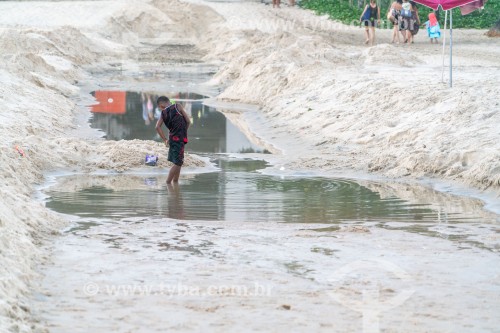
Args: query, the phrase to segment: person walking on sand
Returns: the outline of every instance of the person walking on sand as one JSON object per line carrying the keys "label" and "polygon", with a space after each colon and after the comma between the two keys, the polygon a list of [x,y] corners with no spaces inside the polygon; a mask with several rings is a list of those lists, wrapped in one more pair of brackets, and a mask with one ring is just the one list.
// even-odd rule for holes
{"label": "person walking on sand", "polygon": [[387,16],[387,17],[393,25],[393,34],[391,43],[395,43],[397,38],[397,44],[399,44],[400,43],[399,30],[398,24],[400,19],[400,15],[402,7],[402,0],[395,0],[391,5],[391,6],[388,11]]}
{"label": "person walking on sand", "polygon": [[[172,104],[167,96],[160,96],[157,100],[157,104],[161,111],[161,116],[158,120],[156,126],[156,130],[164,142],[169,148],[168,155],[168,160],[174,164],[170,170],[166,182],[169,184],[178,182],[182,165],[184,161],[184,147],[188,142],[187,131],[191,123],[189,118],[184,109],[180,104]],[[162,124],[165,124],[169,131],[169,135],[167,139],[162,129]]]}
{"label": "person walking on sand", "polygon": [[373,46],[375,39],[375,27],[377,23],[380,23],[380,9],[377,5],[376,0],[370,0],[370,4],[366,5],[364,10],[360,17],[360,21],[364,23],[365,27],[366,38],[365,43],[366,44],[370,43],[370,46]]}
{"label": "person walking on sand", "polygon": [[410,0],[411,7],[412,11],[412,16],[410,28],[409,30],[411,34],[411,43],[414,43],[414,37],[418,32],[421,24],[419,14],[418,7],[416,3],[416,2]]}
{"label": "person walking on sand", "polygon": [[409,46],[413,41],[413,36],[418,33],[418,26],[420,23],[417,7],[407,0],[403,0],[402,8],[401,13],[401,19],[399,23],[399,28],[402,32],[405,37],[405,41]]}

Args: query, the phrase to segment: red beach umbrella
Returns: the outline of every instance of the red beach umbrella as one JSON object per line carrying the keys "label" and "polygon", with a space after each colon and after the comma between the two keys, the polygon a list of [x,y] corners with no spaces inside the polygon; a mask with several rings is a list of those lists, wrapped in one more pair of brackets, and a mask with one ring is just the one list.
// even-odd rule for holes
{"label": "red beach umbrella", "polygon": [[[443,10],[450,11],[450,77],[449,86],[452,87],[452,34],[452,13],[451,9],[458,7],[461,7],[461,12],[463,16],[470,13],[476,9],[482,8],[482,7],[487,0],[414,0],[414,2],[421,4],[436,10],[442,6]],[[444,60],[445,38],[443,38],[443,76],[444,74]],[[444,30],[446,30],[446,22],[447,12],[446,13],[445,22],[445,26]]]}
{"label": "red beach umbrella", "polygon": [[476,1],[478,0],[413,0],[417,3],[424,5],[433,9],[436,10],[441,6],[443,10],[447,10],[462,6]]}

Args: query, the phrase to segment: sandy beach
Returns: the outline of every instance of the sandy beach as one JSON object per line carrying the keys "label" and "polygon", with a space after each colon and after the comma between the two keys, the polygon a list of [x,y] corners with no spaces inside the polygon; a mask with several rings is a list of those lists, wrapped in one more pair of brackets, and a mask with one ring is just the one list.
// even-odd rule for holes
{"label": "sandy beach", "polygon": [[[442,45],[431,45],[422,31],[412,46],[389,44],[391,31],[378,29],[375,47],[363,46],[363,31],[317,16],[309,11],[285,6],[278,11],[258,2],[227,2],[158,0],[138,1],[0,1],[0,134],[2,150],[0,157],[0,332],[69,332],[237,331],[496,332],[499,326],[500,262],[499,214],[500,208],[500,41],[479,30],[454,30],[453,89],[441,81]],[[163,219],[138,220],[124,219],[76,233],[66,233],[75,218],[51,211],[37,195],[53,174],[89,175],[143,172],[145,154],[166,154],[166,147],[152,140],[104,140],[101,133],[89,126],[89,106],[96,102],[89,92],[100,86],[168,91],[188,87],[190,80],[171,79],[169,72],[181,70],[186,74],[211,73],[198,87],[250,140],[274,154],[265,158],[273,164],[262,173],[285,176],[299,172],[312,175],[358,178],[362,185],[387,198],[398,197],[419,205],[418,198],[425,198],[450,215],[456,209],[486,219],[489,224],[454,226],[453,236],[465,235],[483,247],[467,247],[446,237],[431,238],[399,229],[399,223],[388,221],[384,229],[371,222],[317,233],[324,225],[241,223]],[[103,292],[105,286],[126,284],[132,281],[157,286],[177,286],[166,295],[110,295]],[[187,152],[185,177],[211,167],[206,158]],[[221,285],[256,287],[258,297],[236,294]],[[109,188],[134,189],[134,182],[114,182]],[[81,185],[67,181],[59,187],[75,192]],[[442,235],[453,230],[439,224],[432,231]],[[159,174],[165,175],[169,164],[160,157]],[[198,288],[187,297],[178,289]],[[371,266],[382,267],[386,273],[374,274]],[[91,282],[91,292],[76,292]],[[216,298],[207,292],[217,285]],[[373,180],[388,181],[387,185],[376,185]],[[435,189],[447,191],[443,197]]]}

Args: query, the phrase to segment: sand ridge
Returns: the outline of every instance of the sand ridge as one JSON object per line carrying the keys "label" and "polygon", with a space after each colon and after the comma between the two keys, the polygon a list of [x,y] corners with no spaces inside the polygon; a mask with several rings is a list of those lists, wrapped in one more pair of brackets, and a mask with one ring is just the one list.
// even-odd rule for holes
{"label": "sand ridge", "polygon": [[[207,4],[225,18],[230,27],[217,26],[216,30],[207,34],[210,52],[207,57],[228,61],[213,79],[215,83],[228,85],[219,98],[226,100],[258,104],[271,124],[285,133],[283,139],[296,133],[304,140],[306,149],[290,148],[287,155],[292,155],[289,167],[296,168],[351,169],[382,174],[391,177],[435,177],[493,191],[498,196],[500,192],[500,105],[497,98],[500,93],[500,67],[497,60],[500,53],[500,41],[485,36],[483,31],[459,30],[454,32],[454,86],[451,90],[441,80],[441,46],[430,46],[425,36],[418,35],[417,42],[410,47],[388,43],[390,32],[378,30],[378,44],[373,47],[362,47],[362,30],[337,23],[311,25],[315,20],[314,14],[293,7],[276,10],[254,3],[233,4],[211,2]],[[225,44],[219,42],[221,33],[226,35]],[[286,147],[286,138],[280,145]],[[295,158],[305,153],[307,157]]]}

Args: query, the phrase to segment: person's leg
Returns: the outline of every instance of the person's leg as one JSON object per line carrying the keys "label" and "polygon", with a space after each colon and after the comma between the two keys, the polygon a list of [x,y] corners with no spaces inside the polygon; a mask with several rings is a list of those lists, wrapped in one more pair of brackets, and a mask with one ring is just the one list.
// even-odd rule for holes
{"label": "person's leg", "polygon": [[[368,44],[370,40],[369,29],[368,25],[365,26],[365,33],[366,37],[365,44]],[[366,24],[366,22],[364,23]]]}
{"label": "person's leg", "polygon": [[171,141],[168,156],[168,161],[174,164],[171,168],[168,175],[167,180],[167,184],[170,184],[172,181],[177,182],[179,178],[181,166],[183,165],[184,159],[184,143],[179,141]]}
{"label": "person's leg", "polygon": [[370,36],[370,45],[373,46],[375,41],[375,27],[373,26],[371,27],[370,28],[371,33]]}
{"label": "person's leg", "polygon": [[178,167],[177,169],[176,167],[176,172],[173,178],[173,182],[176,183],[178,183],[180,175],[181,169],[183,167],[179,166]]}
{"label": "person's leg", "polygon": [[[171,181],[178,182],[181,166],[175,165],[173,165],[170,170],[168,175],[166,183],[169,184],[173,183]],[[177,176],[177,181],[176,179]]]}
{"label": "person's leg", "polygon": [[393,27],[393,42],[397,41],[397,45],[398,44],[400,43],[399,28],[399,23],[397,20]]}

